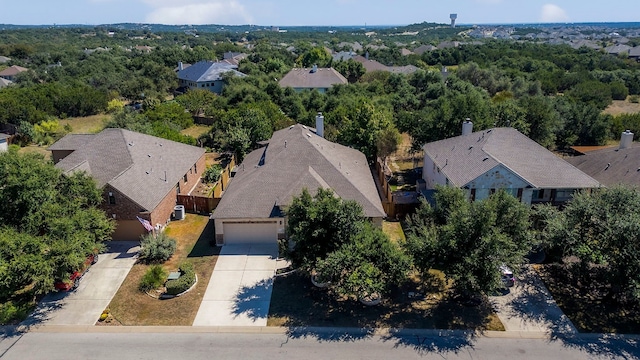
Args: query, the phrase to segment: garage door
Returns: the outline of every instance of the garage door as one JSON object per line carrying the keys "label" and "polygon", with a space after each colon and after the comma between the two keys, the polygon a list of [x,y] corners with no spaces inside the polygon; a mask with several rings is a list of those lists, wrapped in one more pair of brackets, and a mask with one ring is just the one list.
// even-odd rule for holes
{"label": "garage door", "polygon": [[224,239],[224,243],[228,245],[235,244],[272,244],[277,243],[277,222],[272,222],[270,223],[224,223],[223,227]]}

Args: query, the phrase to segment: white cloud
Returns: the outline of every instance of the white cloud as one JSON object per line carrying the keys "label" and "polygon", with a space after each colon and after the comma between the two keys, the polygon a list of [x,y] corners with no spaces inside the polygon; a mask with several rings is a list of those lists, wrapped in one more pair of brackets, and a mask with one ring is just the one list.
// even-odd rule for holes
{"label": "white cloud", "polygon": [[540,18],[540,22],[565,22],[569,20],[569,18],[565,11],[565,10],[554,4],[545,4],[542,8]]}
{"label": "white cloud", "polygon": [[182,1],[178,4],[173,0],[145,0],[143,1],[154,9],[151,13],[147,15],[146,21],[150,23],[173,24],[246,24],[252,22],[252,18],[241,3],[235,0],[229,1],[219,1],[190,0]]}

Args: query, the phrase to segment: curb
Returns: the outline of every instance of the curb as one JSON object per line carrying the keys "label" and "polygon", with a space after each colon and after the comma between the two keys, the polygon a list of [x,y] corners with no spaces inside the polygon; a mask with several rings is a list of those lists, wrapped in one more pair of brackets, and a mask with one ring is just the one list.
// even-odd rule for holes
{"label": "curb", "polygon": [[326,335],[349,334],[361,336],[400,337],[411,337],[415,336],[432,337],[463,337],[472,338],[476,337],[514,339],[533,339],[578,338],[587,340],[604,339],[631,339],[640,340],[640,334],[608,334],[594,333],[568,334],[564,336],[554,336],[544,331],[485,331],[481,332],[461,330],[413,329],[371,328],[343,328],[321,327],[280,327],[258,326],[245,327],[241,326],[218,326],[212,327],[202,326],[105,326],[83,325],[37,325],[29,327],[24,326],[0,328],[0,333],[11,334],[28,332],[41,333],[101,333],[105,334],[112,333],[171,333],[180,334],[233,333],[256,334],[278,334],[296,337],[312,337],[316,335]]}

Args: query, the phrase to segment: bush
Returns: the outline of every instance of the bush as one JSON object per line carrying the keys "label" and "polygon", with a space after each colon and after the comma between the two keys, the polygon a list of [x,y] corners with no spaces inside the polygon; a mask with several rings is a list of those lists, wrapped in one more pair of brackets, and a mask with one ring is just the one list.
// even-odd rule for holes
{"label": "bush", "polygon": [[634,103],[640,103],[640,96],[636,95],[631,95],[629,98],[629,102]]}
{"label": "bush", "polygon": [[176,249],[176,241],[168,236],[164,233],[160,233],[155,236],[151,233],[142,237],[141,244],[141,248],[139,256],[142,261],[146,263],[160,263],[166,261],[172,256]]}
{"label": "bush", "polygon": [[179,278],[175,280],[171,280],[167,281],[166,285],[166,294],[171,295],[176,295],[181,293],[187,290],[194,284],[196,280],[195,271],[192,263],[187,262],[180,265],[180,270],[181,274]]}
{"label": "bush", "polygon": [[166,270],[160,265],[154,265],[150,267],[142,278],[139,285],[139,289],[144,292],[150,291],[158,288],[165,282],[168,274]]}
{"label": "bush", "polygon": [[221,165],[217,164],[212,165],[214,166],[210,166],[205,170],[202,178],[205,183],[213,183],[217,182],[220,178],[222,173],[222,169]]}
{"label": "bush", "polygon": [[32,309],[31,305],[27,303],[18,303],[11,301],[7,301],[7,302],[0,304],[0,325],[5,325],[15,323],[24,320],[28,315]]}

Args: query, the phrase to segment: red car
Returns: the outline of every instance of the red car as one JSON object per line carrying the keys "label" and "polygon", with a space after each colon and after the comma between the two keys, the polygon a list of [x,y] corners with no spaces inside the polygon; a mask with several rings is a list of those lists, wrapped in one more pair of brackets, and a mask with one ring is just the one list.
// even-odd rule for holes
{"label": "red car", "polygon": [[88,271],[91,265],[95,264],[98,260],[98,254],[90,254],[85,261],[82,266],[80,270],[71,273],[68,280],[57,280],[54,284],[54,288],[58,291],[70,291],[76,289],[79,285],[80,280],[84,274]]}

